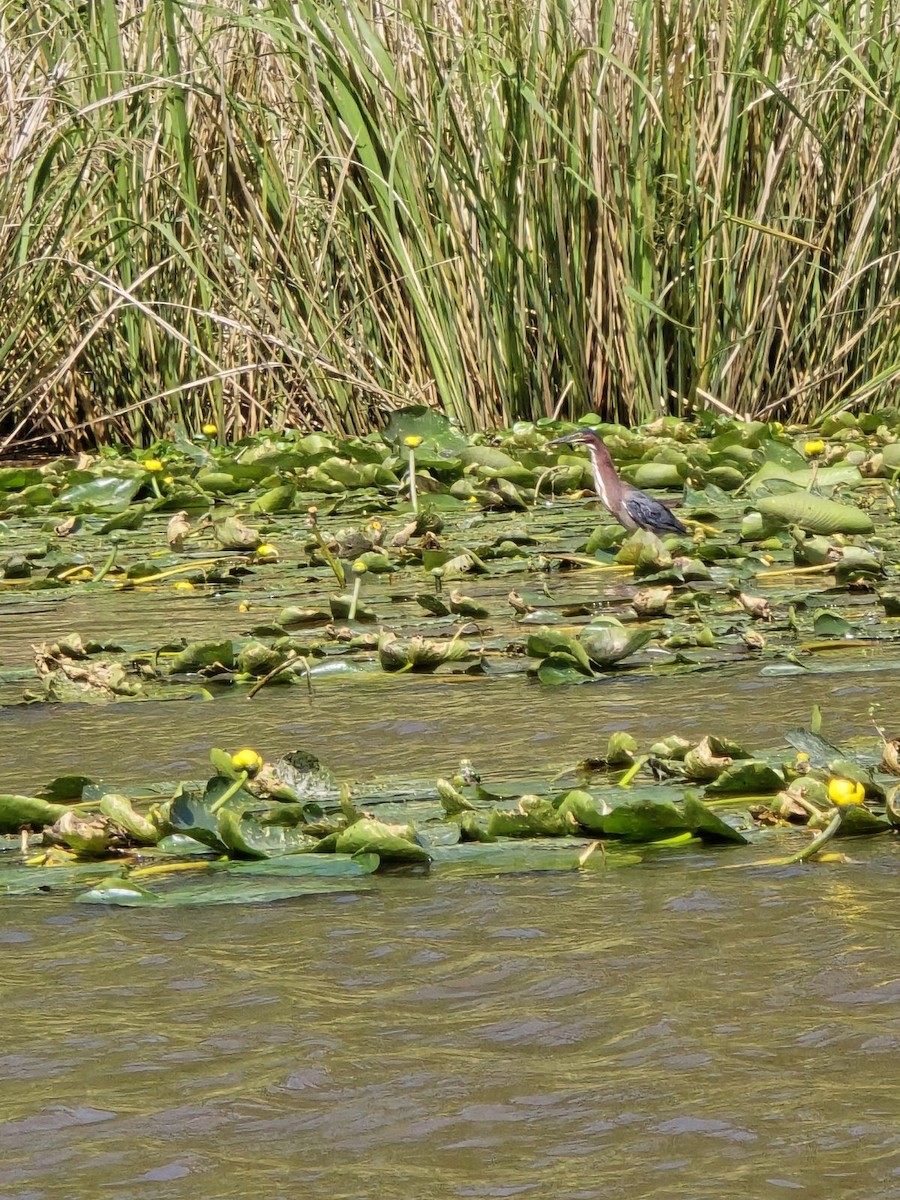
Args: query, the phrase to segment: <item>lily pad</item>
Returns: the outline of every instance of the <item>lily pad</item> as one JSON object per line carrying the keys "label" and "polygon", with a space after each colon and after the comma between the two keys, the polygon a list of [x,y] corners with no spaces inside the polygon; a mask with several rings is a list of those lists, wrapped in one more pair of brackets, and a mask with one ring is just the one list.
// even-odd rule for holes
{"label": "lily pad", "polygon": [[756,501],[756,507],[762,515],[775,518],[787,525],[797,525],[808,532],[824,535],[839,533],[852,534],[867,534],[874,531],[874,525],[870,516],[855,506],[844,505],[832,500],[803,491],[777,496],[764,497]]}
{"label": "lily pad", "polygon": [[734,842],[748,845],[749,839],[738,830],[724,820],[714,811],[702,802],[695,792],[687,791],[683,806],[684,819],[691,831],[705,841],[718,842]]}
{"label": "lily pad", "polygon": [[428,862],[431,858],[429,852],[398,832],[395,828],[375,819],[364,818],[351,825],[337,836],[335,847],[336,852],[351,855],[371,853],[376,854],[384,861]]}

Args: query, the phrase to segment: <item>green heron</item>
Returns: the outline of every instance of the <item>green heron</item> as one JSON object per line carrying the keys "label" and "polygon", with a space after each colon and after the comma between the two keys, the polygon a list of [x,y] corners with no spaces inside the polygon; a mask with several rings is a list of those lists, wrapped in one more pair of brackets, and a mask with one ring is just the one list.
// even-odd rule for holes
{"label": "green heron", "polygon": [[658,534],[672,533],[685,534],[689,532],[666,505],[622,480],[615,469],[609,451],[597,434],[591,430],[579,430],[571,434],[551,441],[547,445],[586,445],[589,450],[596,491],[603,505],[627,531],[642,529]]}

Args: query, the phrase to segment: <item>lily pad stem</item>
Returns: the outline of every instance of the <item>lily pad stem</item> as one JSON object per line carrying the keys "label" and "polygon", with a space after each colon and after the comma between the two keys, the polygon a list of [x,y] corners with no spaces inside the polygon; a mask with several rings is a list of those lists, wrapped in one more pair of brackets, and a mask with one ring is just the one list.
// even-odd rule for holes
{"label": "lily pad stem", "polygon": [[418,514],[418,502],[415,471],[415,451],[414,447],[409,447],[408,468],[409,495],[411,507],[414,514]]}
{"label": "lily pad stem", "polygon": [[843,812],[837,808],[833,817],[828,826],[803,848],[795,854],[780,860],[779,863],[783,865],[789,865],[806,860],[818,853],[835,835],[841,826],[843,819]]}
{"label": "lily pad stem", "polygon": [[345,572],[341,563],[331,552],[326,544],[317,524],[313,524],[311,528],[318,546],[336,579],[339,587],[343,589],[346,584]]}
{"label": "lily pad stem", "polygon": [[312,679],[308,660],[294,651],[290,651],[286,659],[254,683],[248,692],[247,698],[251,699],[269,682],[295,665],[298,661],[303,664],[307,678],[308,690],[312,693]]}
{"label": "lily pad stem", "polygon": [[646,761],[646,755],[636,759],[633,763],[618,781],[618,786],[624,788],[629,786]]}
{"label": "lily pad stem", "polygon": [[213,814],[217,813],[224,805],[229,800],[241,789],[248,779],[249,775],[247,771],[241,771],[238,777],[214,803],[210,805],[209,812]]}
{"label": "lily pad stem", "polygon": [[362,573],[355,575],[348,614],[348,620],[351,621],[355,620],[358,602],[360,593],[362,578]]}
{"label": "lily pad stem", "polygon": [[99,582],[106,576],[115,564],[117,557],[118,549],[118,545],[114,544],[110,552],[93,582]]}

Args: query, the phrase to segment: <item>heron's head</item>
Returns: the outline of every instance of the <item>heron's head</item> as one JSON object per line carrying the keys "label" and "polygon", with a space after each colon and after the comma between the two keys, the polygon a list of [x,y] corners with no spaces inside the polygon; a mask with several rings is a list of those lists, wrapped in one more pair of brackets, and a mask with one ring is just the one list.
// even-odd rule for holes
{"label": "heron's head", "polygon": [[564,445],[591,445],[596,446],[601,443],[599,438],[593,430],[587,429],[579,429],[567,435],[547,442],[547,446]]}

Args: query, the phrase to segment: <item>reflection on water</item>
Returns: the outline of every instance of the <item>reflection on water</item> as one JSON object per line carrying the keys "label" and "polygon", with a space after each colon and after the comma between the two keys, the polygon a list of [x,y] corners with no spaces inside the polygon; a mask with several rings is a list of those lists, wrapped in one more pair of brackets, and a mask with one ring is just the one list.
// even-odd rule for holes
{"label": "reflection on water", "polygon": [[0,1135],[0,1196],[7,1200],[114,1195],[166,1198],[486,1197],[527,1195],[565,1200],[781,1196],[792,1192],[854,1200],[900,1198],[900,1134],[896,1118],[900,941],[884,895],[894,886],[900,855],[893,841],[865,845],[866,866],[732,872],[727,855],[682,856],[607,875],[510,877],[464,882],[382,877],[374,893],[225,911],[102,912],[68,908],[52,899],[19,902],[6,908],[4,1098]]}

